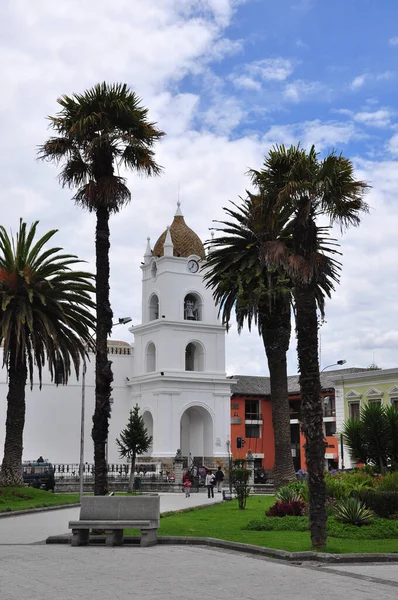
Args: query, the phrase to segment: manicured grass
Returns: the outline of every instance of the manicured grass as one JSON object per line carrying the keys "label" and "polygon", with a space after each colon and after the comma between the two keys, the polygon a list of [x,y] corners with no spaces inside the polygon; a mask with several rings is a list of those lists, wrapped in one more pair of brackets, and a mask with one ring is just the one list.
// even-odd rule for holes
{"label": "manicured grass", "polygon": [[[178,512],[172,515],[162,517],[159,530],[159,535],[170,536],[209,537],[290,551],[308,551],[312,550],[309,533],[293,531],[249,531],[243,529],[251,520],[263,518],[265,512],[274,502],[274,496],[255,496],[248,499],[247,508],[241,512],[238,508],[236,500],[204,508],[200,508],[187,512]],[[329,537],[325,551],[331,553],[347,553],[398,552],[398,539],[366,540]],[[126,535],[138,535],[138,531],[126,530]]]}
{"label": "manicured grass", "polygon": [[79,494],[58,494],[28,487],[16,487],[14,488],[0,488],[0,513],[22,510],[68,504],[79,502]]}

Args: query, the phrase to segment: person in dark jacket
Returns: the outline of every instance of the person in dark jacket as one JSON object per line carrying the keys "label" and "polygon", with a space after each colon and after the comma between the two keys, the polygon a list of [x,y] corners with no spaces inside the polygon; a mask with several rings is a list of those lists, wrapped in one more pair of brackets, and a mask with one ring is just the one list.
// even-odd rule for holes
{"label": "person in dark jacket", "polygon": [[224,478],[224,474],[220,466],[219,465],[218,469],[215,474],[215,479],[217,487],[217,492],[221,493],[222,491],[222,487]]}

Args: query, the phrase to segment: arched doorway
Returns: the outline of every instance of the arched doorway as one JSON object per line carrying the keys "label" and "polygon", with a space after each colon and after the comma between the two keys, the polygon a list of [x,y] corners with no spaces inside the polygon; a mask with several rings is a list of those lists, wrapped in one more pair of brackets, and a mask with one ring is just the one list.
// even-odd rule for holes
{"label": "arched doorway", "polygon": [[[153,418],[151,413],[148,410],[143,413],[143,418],[145,426],[147,430],[148,435],[153,437]],[[151,455],[152,454],[153,446],[153,440],[152,443],[148,450],[145,454],[147,455]]]}
{"label": "arched doorway", "polygon": [[211,414],[204,407],[198,406],[192,406],[185,410],[181,417],[180,424],[180,445],[183,457],[187,457],[191,456],[192,459],[209,457],[213,456],[213,420]]}

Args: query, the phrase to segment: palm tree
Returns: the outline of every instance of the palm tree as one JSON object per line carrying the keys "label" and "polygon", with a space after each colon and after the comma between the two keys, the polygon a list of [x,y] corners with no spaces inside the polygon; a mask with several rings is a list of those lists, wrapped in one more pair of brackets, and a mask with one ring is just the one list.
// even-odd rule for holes
{"label": "palm tree", "polygon": [[25,388],[28,376],[32,387],[35,366],[41,388],[43,366],[47,364],[52,379],[66,384],[73,366],[78,377],[80,362],[85,357],[86,347],[91,341],[90,330],[95,322],[93,315],[95,305],[91,297],[95,290],[92,283],[94,276],[85,272],[71,270],[71,265],[81,262],[75,255],[59,254],[60,248],[43,249],[58,230],[51,230],[38,240],[34,240],[38,221],[34,222],[28,231],[26,224],[21,220],[15,240],[10,239],[4,227],[0,226],[0,341],[4,344],[3,365],[7,368],[9,385],[7,399],[6,434],[0,480],[0,486],[23,485],[22,468],[23,433],[25,420]]}
{"label": "palm tree", "polygon": [[259,260],[261,237],[267,235],[269,239],[278,237],[282,233],[284,223],[283,214],[277,215],[265,210],[263,198],[249,193],[241,206],[233,204],[234,209],[224,208],[231,221],[221,222],[222,227],[215,229],[223,235],[210,242],[204,279],[213,290],[213,295],[222,313],[222,322],[228,327],[233,309],[235,309],[238,331],[241,331],[246,320],[250,331],[254,321],[262,338],[268,362],[270,381],[275,450],[275,459],[273,473],[276,488],[296,480],[291,450],[290,421],[287,382],[287,365],[286,354],[289,347],[291,328],[291,290],[280,272],[268,270]]}
{"label": "palm tree", "polygon": [[264,194],[277,195],[276,209],[287,209],[291,215],[290,223],[286,227],[286,233],[290,232],[291,245],[281,240],[272,243],[264,242],[261,249],[262,260],[271,268],[282,267],[292,282],[296,319],[297,347],[300,376],[302,429],[306,440],[305,448],[310,498],[310,527],[312,544],[316,549],[326,544],[326,489],[324,479],[324,460],[325,444],[323,430],[323,413],[320,395],[321,389],[319,372],[318,341],[317,287],[325,278],[332,282],[338,282],[338,265],[331,255],[336,252],[330,243],[319,250],[319,229],[315,221],[321,214],[328,219],[330,225],[337,223],[342,229],[351,225],[357,226],[360,222],[360,213],[369,210],[362,198],[368,187],[364,182],[355,179],[352,162],[341,155],[330,153],[321,161],[313,146],[308,153],[299,146],[287,149],[283,146],[275,146],[265,159],[262,170],[253,173],[254,180]]}
{"label": "palm tree", "polygon": [[59,178],[62,185],[77,189],[73,198],[78,205],[96,213],[96,301],[97,305],[95,406],[92,434],[94,445],[95,483],[95,495],[105,495],[107,487],[106,443],[109,425],[111,385],[113,380],[111,365],[107,355],[107,340],[112,328],[112,312],[109,299],[109,223],[110,215],[117,212],[130,201],[131,195],[124,178],[116,174],[120,165],[149,176],[161,174],[161,167],[155,162],[153,146],[165,134],[147,119],[148,110],[141,105],[141,99],[124,84],[109,85],[104,82],[83,93],[59,98],[60,112],[54,117],[49,117],[50,125],[57,135],[48,139],[39,151],[39,158],[63,164]]}

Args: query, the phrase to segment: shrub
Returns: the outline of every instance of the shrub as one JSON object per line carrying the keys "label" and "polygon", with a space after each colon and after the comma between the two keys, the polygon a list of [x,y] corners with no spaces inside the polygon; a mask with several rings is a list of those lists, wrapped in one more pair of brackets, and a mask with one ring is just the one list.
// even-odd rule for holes
{"label": "shrub", "polygon": [[[290,503],[294,501],[301,501],[301,496],[300,491],[301,490],[297,489],[295,482],[294,485],[295,487],[288,485],[282,487],[277,491],[276,495],[276,499],[281,502],[286,503]],[[296,483],[300,485],[299,482]]]}
{"label": "shrub", "polygon": [[[230,475],[231,483],[234,489],[238,502],[238,506],[240,510],[244,510],[246,506],[247,499],[250,494],[250,488],[249,481],[251,473],[251,470],[242,467],[238,467],[231,470]],[[234,461],[238,465],[239,461]]]}
{"label": "shrub", "polygon": [[378,488],[382,490],[385,490],[398,492],[398,472],[396,471],[397,472],[392,472],[388,473],[385,477],[381,477],[378,483]]}
{"label": "shrub", "polygon": [[374,490],[366,490],[361,495],[361,499],[369,509],[373,511],[378,516],[384,518],[389,518],[398,514],[398,492],[394,491],[379,489]]}
{"label": "shrub", "polygon": [[337,476],[330,476],[326,475],[325,478],[327,496],[339,500],[345,499],[349,495],[347,490],[345,481],[341,477]]}
{"label": "shrub", "polygon": [[398,522],[396,522],[386,519],[375,518],[372,522],[365,527],[360,527],[353,525],[339,522],[334,518],[328,518],[327,529],[328,536],[339,538],[362,539],[376,540],[385,539],[398,538]]}
{"label": "shrub", "polygon": [[340,522],[358,526],[367,525],[373,519],[373,512],[367,508],[365,504],[356,498],[352,497],[347,498],[339,501],[336,505],[334,511],[336,520],[340,521]]}
{"label": "shrub", "polygon": [[266,516],[273,517],[298,516],[303,516],[305,509],[305,505],[302,501],[296,500],[286,503],[278,500],[266,513]]}

